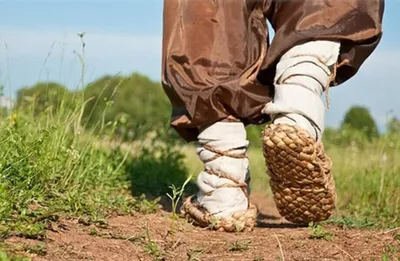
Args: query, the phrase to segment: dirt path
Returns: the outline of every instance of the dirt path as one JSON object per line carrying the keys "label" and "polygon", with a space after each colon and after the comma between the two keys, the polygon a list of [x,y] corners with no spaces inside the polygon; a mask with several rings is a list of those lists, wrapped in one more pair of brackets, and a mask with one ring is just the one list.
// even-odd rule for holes
{"label": "dirt path", "polygon": [[[114,260],[158,260],[178,260],[310,260],[400,260],[400,239],[396,231],[388,231],[344,229],[333,226],[323,227],[323,233],[328,233],[332,236],[322,234],[323,239],[313,239],[309,236],[313,234],[309,228],[297,227],[280,218],[271,199],[254,194],[253,200],[259,207],[260,212],[259,225],[253,232],[232,234],[220,232],[208,231],[194,227],[181,220],[172,222],[168,212],[161,212],[157,214],[113,217],[108,220],[108,225],[104,228],[81,224],[76,220],[64,220],[58,224],[58,232],[49,231],[45,250],[43,255],[33,254],[33,260]],[[16,238],[10,238],[7,243],[16,244],[37,244],[38,242]]]}

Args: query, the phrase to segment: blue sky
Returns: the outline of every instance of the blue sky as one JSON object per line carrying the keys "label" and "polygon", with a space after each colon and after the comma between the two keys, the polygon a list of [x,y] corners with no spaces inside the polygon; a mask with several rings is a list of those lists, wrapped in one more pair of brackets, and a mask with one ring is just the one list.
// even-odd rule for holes
{"label": "blue sky", "polygon": [[[155,80],[160,80],[160,67],[162,24],[162,0],[82,0],[78,1],[74,0],[24,0],[0,0],[0,84],[5,86],[6,95],[15,96],[16,89],[41,81],[57,81],[72,89],[79,86],[80,72],[80,63],[74,51],[80,52],[81,48],[77,33],[86,32],[86,83],[106,74],[129,74],[135,71],[143,73]],[[376,52],[369,58],[355,77],[338,88],[331,89],[330,94],[331,107],[327,114],[326,122],[328,126],[338,126],[345,112],[353,105],[363,105],[369,108],[381,129],[383,129],[389,112],[400,117],[400,84],[398,78],[400,63],[400,37],[399,28],[400,0],[387,0],[384,19],[384,37]]]}

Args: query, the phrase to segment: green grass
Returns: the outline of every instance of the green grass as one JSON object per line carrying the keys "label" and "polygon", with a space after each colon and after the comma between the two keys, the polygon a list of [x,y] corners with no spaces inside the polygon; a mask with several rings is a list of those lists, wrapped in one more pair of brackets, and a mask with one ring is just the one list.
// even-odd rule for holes
{"label": "green grass", "polygon": [[[32,108],[24,108],[16,110],[4,117],[0,123],[0,222],[0,237],[14,235],[40,239],[45,237],[45,229],[48,223],[56,221],[63,216],[79,217],[89,223],[104,219],[109,212],[129,213],[133,211],[152,212],[158,209],[157,198],[171,192],[171,186],[181,187],[190,173],[198,174],[203,166],[198,159],[193,146],[176,147],[176,143],[169,140],[165,129],[161,129],[148,139],[126,144],[119,143],[108,129],[106,133],[84,129],[82,123],[82,105],[77,104],[76,108],[67,110],[61,104],[57,114],[52,110],[46,110],[38,114],[31,114]],[[384,136],[372,142],[342,145],[327,144],[327,152],[334,162],[334,172],[338,195],[338,212],[329,222],[348,227],[394,227],[400,225],[399,215],[400,203],[400,136]],[[259,145],[256,140],[249,149],[252,191],[260,193],[270,194],[263,156]],[[120,122],[105,123],[117,129]],[[193,182],[188,185],[185,195],[194,187]],[[138,196],[145,194],[156,201],[152,201]]]}
{"label": "green grass", "polygon": [[31,260],[30,258],[18,255],[12,255],[8,254],[5,252],[1,250],[0,251],[0,261],[27,261]]}
{"label": "green grass", "polygon": [[323,227],[322,226],[318,224],[314,224],[312,221],[309,225],[309,238],[312,239],[318,239],[331,240],[333,235],[332,233],[324,231]]}
{"label": "green grass", "polygon": [[251,241],[249,240],[240,240],[238,241],[233,242],[229,245],[228,250],[230,252],[243,252],[249,249]]}
{"label": "green grass", "polygon": [[358,220],[369,220],[376,223],[379,226],[386,226],[391,227],[400,225],[400,221],[398,217],[400,213],[400,173],[400,138],[393,136],[380,138],[371,144],[366,144],[362,148],[352,145],[345,147],[334,147],[328,150],[329,155],[331,156],[334,162],[334,169],[335,178],[338,190],[339,204],[339,208],[343,215],[352,217]]}
{"label": "green grass", "polygon": [[[61,110],[55,115],[50,109],[36,115],[30,114],[31,108],[16,110],[0,121],[0,213],[0,239],[13,235],[39,239],[45,238],[45,229],[48,223],[56,221],[63,216],[81,217],[89,222],[104,219],[107,214],[112,212],[127,213],[134,211],[153,212],[158,209],[157,201],[148,200],[137,193],[132,197],[132,188],[151,188],[147,180],[152,179],[157,197],[168,190],[170,184],[181,185],[187,174],[179,162],[183,156],[174,147],[157,145],[154,140],[160,141],[162,134],[135,147],[134,152],[129,148],[123,150],[117,145],[108,144],[109,137],[104,137],[100,132],[95,134],[83,129],[81,123],[82,106],[77,106],[73,111]],[[174,173],[165,183],[157,182],[163,177],[156,177],[161,173],[167,174]]]}

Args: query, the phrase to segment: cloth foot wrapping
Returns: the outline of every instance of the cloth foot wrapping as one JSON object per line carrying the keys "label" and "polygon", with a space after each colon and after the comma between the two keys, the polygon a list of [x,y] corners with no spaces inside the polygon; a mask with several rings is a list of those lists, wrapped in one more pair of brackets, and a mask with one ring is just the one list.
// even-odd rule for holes
{"label": "cloth foot wrapping", "polygon": [[274,123],[285,123],[291,125],[296,125],[304,129],[316,140],[320,141],[324,128],[324,122],[325,108],[321,96],[330,83],[332,72],[330,67],[336,63],[339,55],[340,43],[329,41],[311,41],[294,47],[284,54],[277,65],[275,80],[275,94],[273,102],[268,103],[261,112],[270,115]]}
{"label": "cloth foot wrapping", "polygon": [[222,173],[248,186],[249,176],[249,163],[246,157],[237,158],[221,155],[217,152],[225,152],[229,151],[229,155],[245,155],[249,143],[246,137],[246,130],[242,122],[218,122],[203,130],[198,137],[199,145],[197,152],[199,158],[204,162],[205,170],[200,173],[197,179],[197,183],[199,190],[197,194],[197,200],[203,208],[204,208],[211,214],[217,217],[225,217],[230,216],[236,212],[243,212],[247,210],[248,206],[248,200],[247,196],[240,187],[231,187],[236,183],[229,179],[220,177],[217,175],[208,173],[214,171],[217,173]]}

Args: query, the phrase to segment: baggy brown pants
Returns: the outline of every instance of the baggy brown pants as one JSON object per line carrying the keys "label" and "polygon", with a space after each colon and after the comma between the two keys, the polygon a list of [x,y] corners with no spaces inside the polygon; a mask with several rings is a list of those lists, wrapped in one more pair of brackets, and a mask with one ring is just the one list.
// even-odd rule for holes
{"label": "baggy brown pants", "polygon": [[[261,110],[265,104],[273,99],[273,81],[276,65],[282,55],[294,45],[311,40],[332,40],[341,41],[341,48],[334,85],[342,83],[352,77],[377,46],[382,36],[382,22],[384,10],[384,0],[164,0],[162,67],[162,85],[172,104],[171,124],[186,141],[197,140],[198,128],[224,119],[231,115],[239,119],[246,124],[261,124],[269,121],[269,116],[261,114]],[[266,20],[269,20],[276,34],[270,44]]]}

